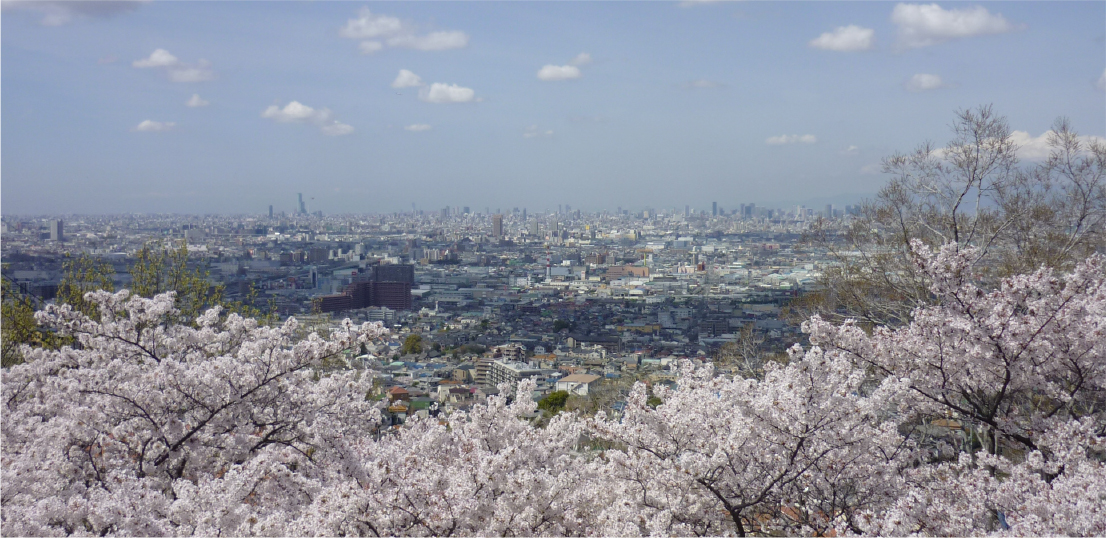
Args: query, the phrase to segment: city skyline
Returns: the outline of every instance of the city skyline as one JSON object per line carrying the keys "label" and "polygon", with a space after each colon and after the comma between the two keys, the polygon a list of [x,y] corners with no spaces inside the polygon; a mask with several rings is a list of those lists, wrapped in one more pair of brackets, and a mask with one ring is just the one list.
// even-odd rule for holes
{"label": "city skyline", "polygon": [[547,211],[566,201],[584,211],[653,207],[735,210],[740,202],[780,208],[798,203],[843,205],[873,194],[888,179],[878,172],[881,158],[928,141],[944,146],[956,110],[988,103],[1008,119],[1026,163],[1040,162],[1051,123],[1063,115],[1088,138],[1106,136],[1106,5],[1099,3],[566,3],[121,3],[4,2],[3,33],[3,210],[4,215],[153,213],[234,214],[295,213],[296,193],[302,193],[308,210],[329,214],[386,213],[459,207]]}

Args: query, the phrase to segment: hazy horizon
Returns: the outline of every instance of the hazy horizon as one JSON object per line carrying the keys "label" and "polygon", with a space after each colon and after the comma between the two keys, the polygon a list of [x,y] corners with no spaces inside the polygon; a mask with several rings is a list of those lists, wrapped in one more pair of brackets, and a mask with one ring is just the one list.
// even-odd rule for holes
{"label": "hazy horizon", "polygon": [[733,209],[743,202],[771,207],[868,197],[888,180],[878,172],[881,158],[927,141],[945,145],[956,110],[988,104],[1007,118],[1025,163],[1037,162],[1047,153],[1046,134],[1056,118],[1066,116],[1082,136],[1106,137],[1106,2],[1003,2],[926,4],[859,2],[366,3],[362,2],[4,2],[2,24],[2,214],[260,214],[295,210],[296,192],[326,214],[388,213],[458,207],[547,211],[565,203],[582,210],[657,208]]}

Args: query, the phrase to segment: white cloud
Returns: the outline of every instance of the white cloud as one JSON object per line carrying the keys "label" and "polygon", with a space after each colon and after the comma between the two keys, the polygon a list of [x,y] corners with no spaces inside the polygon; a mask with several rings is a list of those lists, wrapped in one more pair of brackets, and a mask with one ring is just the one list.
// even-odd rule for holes
{"label": "white cloud", "polygon": [[859,169],[859,173],[863,175],[871,175],[878,174],[882,172],[882,164],[878,163],[874,163],[863,166]]}
{"label": "white cloud", "polygon": [[431,130],[432,127],[428,124],[411,124],[403,128],[406,130],[412,132],[419,132]]}
{"label": "white cloud", "polygon": [[158,48],[153,51],[149,57],[141,60],[137,60],[132,63],[132,67],[139,68],[168,67],[179,64],[179,59],[166,50]]}
{"label": "white cloud", "polygon": [[440,31],[421,36],[413,35],[402,35],[390,38],[386,41],[390,47],[398,47],[426,51],[437,51],[461,48],[467,46],[469,37],[464,32],[456,31]]}
{"label": "white cloud", "polygon": [[404,30],[404,25],[398,18],[381,15],[373,15],[368,8],[362,8],[357,19],[349,19],[344,27],[339,30],[339,36],[354,39],[361,39],[385,37],[396,35]]}
{"label": "white cloud", "polygon": [[972,8],[946,10],[935,4],[907,4],[899,3],[893,10],[891,19],[898,27],[898,43],[901,47],[914,48],[928,46],[959,38],[1003,33],[1015,31],[1019,27],[1007,21],[1001,14],[991,14],[986,8],[979,6]]}
{"label": "white cloud", "polygon": [[348,134],[354,131],[353,127],[333,119],[333,114],[329,109],[325,108],[316,109],[296,101],[292,101],[282,108],[276,105],[272,105],[262,112],[261,117],[283,123],[297,123],[312,124],[318,126],[323,133],[332,136],[336,136]]}
{"label": "white cloud", "polygon": [[372,13],[369,9],[363,8],[355,19],[348,19],[346,25],[339,29],[339,35],[346,38],[362,40],[358,49],[364,54],[373,54],[387,47],[396,47],[427,51],[438,51],[462,48],[468,45],[469,36],[462,31],[438,31],[420,35],[412,25],[394,17]]}
{"label": "white cloud", "polygon": [[285,107],[281,108],[275,105],[270,106],[262,113],[261,117],[275,120],[279,122],[287,123],[296,122],[314,122],[319,123],[328,121],[331,116],[331,112],[325,108],[317,110],[309,106],[301,104],[297,101],[291,101]]}
{"label": "white cloud", "polygon": [[321,127],[321,131],[328,136],[340,136],[352,133],[354,130],[353,126],[336,121],[332,123]]}
{"label": "white cloud", "polygon": [[162,122],[150,120],[144,120],[133,129],[134,131],[141,132],[162,132],[171,130],[176,126],[175,122]]}
{"label": "white cloud", "polygon": [[212,80],[216,77],[208,60],[200,59],[194,64],[183,63],[176,57],[164,49],[158,48],[146,58],[132,62],[132,66],[136,68],[164,68],[169,79],[174,82],[198,82]]}
{"label": "white cloud", "polygon": [[381,50],[385,47],[381,42],[377,41],[364,41],[359,44],[359,50],[364,54],[372,54]]}
{"label": "white cloud", "polygon": [[[1054,133],[1050,130],[1045,132],[1037,137],[1033,137],[1026,131],[1019,131],[1015,130],[1010,133],[1011,140],[1018,146],[1017,155],[1020,159],[1032,161],[1041,161],[1048,158],[1052,149],[1049,145],[1049,139]],[[1085,150],[1092,143],[1106,144],[1106,138],[1085,135],[1077,138]]]}
{"label": "white cloud", "polygon": [[843,155],[857,155],[860,149],[857,145],[851,145],[839,152]]}
{"label": "white cloud", "polygon": [[572,65],[577,66],[582,66],[590,64],[593,60],[590,54],[586,52],[582,52],[568,62]]}
{"label": "white cloud", "polygon": [[943,82],[940,76],[933,74],[914,74],[904,85],[905,89],[912,92],[920,92],[938,89],[948,87]]}
{"label": "white cloud", "polygon": [[555,133],[551,130],[545,130],[539,129],[537,125],[531,125],[526,128],[522,134],[523,138],[547,137],[551,136]]}
{"label": "white cloud", "polygon": [[683,87],[690,89],[709,89],[720,88],[724,86],[723,84],[705,79],[701,79],[693,81],[684,84]]}
{"label": "white cloud", "polygon": [[818,140],[814,135],[807,134],[803,135],[782,135],[770,137],[765,142],[770,145],[778,145],[800,143],[810,144],[815,142]]}
{"label": "white cloud", "polygon": [[396,88],[419,87],[424,85],[424,84],[420,77],[409,70],[401,69],[398,75],[391,85],[392,88]]}
{"label": "white cloud", "polygon": [[1106,70],[1104,70],[1103,75],[1097,80],[1096,87],[1100,90],[1106,91]]}
{"label": "white cloud", "polygon": [[433,83],[428,88],[424,86],[419,93],[419,98],[424,101],[432,103],[462,103],[474,101],[474,90],[453,84]]}
{"label": "white cloud", "polygon": [[868,50],[872,48],[874,41],[874,30],[853,25],[836,27],[833,32],[824,33],[809,42],[809,46],[825,50],[845,52]]}
{"label": "white cloud", "polygon": [[571,65],[558,66],[549,64],[542,67],[537,74],[538,78],[545,81],[556,81],[574,79],[581,77],[581,72],[578,67]]}
{"label": "white cloud", "polygon": [[185,103],[186,106],[193,107],[202,107],[210,105],[209,101],[203,99],[197,94],[193,94],[191,98]]}

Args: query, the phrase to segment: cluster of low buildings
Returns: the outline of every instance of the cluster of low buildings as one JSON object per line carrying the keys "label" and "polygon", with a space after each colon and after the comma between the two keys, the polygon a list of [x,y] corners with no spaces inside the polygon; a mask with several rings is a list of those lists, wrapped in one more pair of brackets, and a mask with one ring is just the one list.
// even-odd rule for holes
{"label": "cluster of low buildings", "polygon": [[[584,399],[598,387],[638,379],[665,382],[680,359],[702,360],[743,335],[754,335],[765,353],[779,352],[801,337],[796,326],[781,317],[781,308],[817,283],[829,260],[827,254],[802,239],[816,219],[829,232],[847,225],[852,211],[827,207],[820,215],[801,207],[788,211],[745,205],[734,211],[653,210],[586,213],[568,208],[541,214],[518,210],[476,213],[460,208],[381,215],[203,216],[160,215],[4,217],[2,251],[5,277],[42,303],[54,299],[67,257],[85,254],[111,263],[117,288],[127,287],[135,254],[145,245],[188,249],[190,266],[205,272],[212,286],[223,286],[229,300],[247,300],[282,315],[310,316],[324,324],[344,319],[384,322],[392,338],[361,358],[349,357],[354,366],[378,369],[386,384],[379,395],[407,409],[467,405],[484,397],[501,382],[533,377],[539,396],[554,390],[565,390]],[[420,335],[423,351],[402,355],[400,345],[410,335]]]}

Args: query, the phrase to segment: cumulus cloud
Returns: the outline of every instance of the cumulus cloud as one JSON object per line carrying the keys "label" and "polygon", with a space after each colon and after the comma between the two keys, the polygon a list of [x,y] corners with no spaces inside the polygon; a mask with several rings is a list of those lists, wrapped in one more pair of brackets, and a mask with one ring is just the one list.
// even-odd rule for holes
{"label": "cumulus cloud", "polygon": [[144,120],[136,126],[133,130],[139,132],[162,132],[171,130],[176,126],[175,122],[162,122],[150,120]]}
{"label": "cumulus cloud", "polygon": [[454,84],[434,83],[428,87],[424,86],[419,93],[419,98],[424,101],[437,104],[450,103],[464,103],[473,101],[475,97],[474,90]]}
{"label": "cumulus cloud", "polygon": [[933,74],[916,74],[903,84],[906,90],[913,92],[921,92],[948,87],[943,82],[940,76]]}
{"label": "cumulus cloud", "polygon": [[851,145],[839,152],[843,155],[849,155],[849,156],[858,154],[860,149],[857,145]]}
{"label": "cumulus cloud", "polygon": [[363,40],[358,47],[363,54],[375,53],[387,47],[395,47],[426,51],[438,51],[462,48],[468,45],[469,36],[462,31],[438,31],[420,35],[414,26],[395,17],[372,13],[368,8],[364,8],[358,13],[358,18],[348,19],[346,25],[339,29],[339,35],[344,38]]}
{"label": "cumulus cloud", "polygon": [[1020,29],[1017,25],[1012,24],[1000,14],[992,14],[982,6],[971,8],[945,10],[936,4],[909,4],[899,3],[893,10],[891,19],[898,27],[898,43],[900,47],[911,48],[924,47],[960,38],[1005,33]]}
{"label": "cumulus cloud", "polygon": [[210,105],[209,101],[203,99],[197,94],[193,94],[191,98],[185,103],[186,106],[193,107],[202,107]]}
{"label": "cumulus cloud", "polygon": [[386,41],[390,47],[398,47],[426,51],[437,51],[461,48],[467,46],[469,37],[464,32],[456,31],[440,31],[421,36],[415,35],[402,35],[390,38]]}
{"label": "cumulus cloud", "polygon": [[211,80],[215,78],[215,74],[207,60],[201,59],[194,64],[181,62],[178,58],[165,49],[157,48],[148,57],[132,62],[133,67],[142,69],[151,68],[164,69],[169,79],[174,82],[198,82]]}
{"label": "cumulus cloud", "polygon": [[[1017,155],[1020,159],[1031,161],[1041,161],[1048,158],[1052,149],[1049,144],[1049,139],[1054,135],[1053,131],[1049,130],[1037,137],[1033,137],[1026,131],[1018,131],[1016,130],[1011,132],[1010,137],[1012,141],[1018,146]],[[1091,143],[1106,144],[1106,138],[1094,136],[1085,135],[1077,138],[1085,150]]]}
{"label": "cumulus cloud", "polygon": [[46,26],[59,26],[67,24],[78,18],[104,18],[135,10],[147,1],[143,0],[137,1],[61,1],[39,0],[28,1],[20,0],[4,0],[0,5],[4,11],[15,10],[35,11],[44,15],[39,24]]}
{"label": "cumulus cloud", "polygon": [[824,33],[809,42],[809,46],[820,49],[834,51],[847,52],[868,50],[872,48],[874,41],[874,30],[853,25],[837,27],[834,31]]}
{"label": "cumulus cloud", "polygon": [[590,64],[593,60],[591,55],[586,52],[582,52],[568,62],[571,65],[578,66],[582,66]]}
{"label": "cumulus cloud", "polygon": [[335,136],[349,134],[355,130],[352,126],[334,120],[332,112],[326,108],[316,109],[296,101],[291,101],[282,108],[276,105],[272,105],[262,112],[261,117],[283,123],[299,123],[317,125],[324,134]]}
{"label": "cumulus cloud", "polygon": [[396,88],[419,87],[424,85],[424,84],[420,77],[409,70],[401,69],[398,75],[391,85],[392,88]]}
{"label": "cumulus cloud", "polygon": [[324,108],[316,110],[312,107],[302,104],[297,101],[291,101],[285,107],[281,108],[275,105],[269,106],[266,110],[262,112],[262,117],[284,123],[301,122],[324,122],[329,120],[331,116],[329,109]]}
{"label": "cumulus cloud", "polygon": [[549,64],[542,67],[537,74],[538,78],[545,81],[559,81],[580,78],[581,72],[579,68],[573,65],[556,66],[556,65]]}
{"label": "cumulus cloud", "polygon": [[1106,71],[1105,69],[1102,75],[1097,81],[1096,87],[1100,90],[1106,91]]}
{"label": "cumulus cloud", "polygon": [[339,136],[352,133],[355,129],[351,126],[337,121],[322,126],[320,131],[329,136]]}
{"label": "cumulus cloud", "polygon": [[718,82],[705,79],[698,79],[700,80],[691,81],[683,84],[683,87],[689,89],[711,89],[724,87],[724,85]]}
{"label": "cumulus cloud", "polygon": [[531,125],[526,128],[522,134],[523,138],[527,138],[548,137],[554,135],[553,131],[548,129],[544,130],[540,129],[537,125]]}
{"label": "cumulus cloud", "polygon": [[166,50],[158,48],[153,51],[150,56],[144,59],[133,61],[132,67],[139,68],[169,67],[177,65],[179,62],[178,58],[173,55]]}
{"label": "cumulus cloud", "polygon": [[431,130],[432,127],[428,124],[411,124],[403,128],[406,130],[412,132],[419,132]]}
{"label": "cumulus cloud", "polygon": [[770,145],[779,145],[799,143],[811,144],[816,142],[817,138],[813,135],[808,134],[802,135],[788,135],[773,136],[766,139],[766,143]]}
{"label": "cumulus cloud", "polygon": [[398,18],[382,15],[375,15],[367,8],[361,8],[358,19],[348,19],[347,24],[339,30],[339,35],[346,38],[355,39],[377,38],[391,36],[403,31],[404,25]]}

